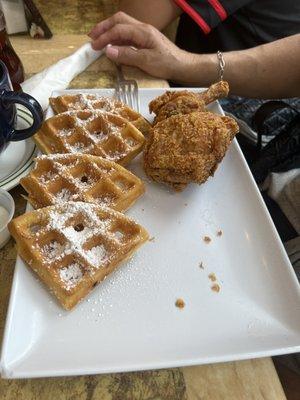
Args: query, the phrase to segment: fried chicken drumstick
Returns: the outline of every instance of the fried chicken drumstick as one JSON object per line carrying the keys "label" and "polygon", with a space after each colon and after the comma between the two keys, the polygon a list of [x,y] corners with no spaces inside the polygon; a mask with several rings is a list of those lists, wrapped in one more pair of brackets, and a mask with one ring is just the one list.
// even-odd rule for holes
{"label": "fried chicken drumstick", "polygon": [[226,97],[229,91],[229,87],[228,83],[224,81],[220,81],[210,86],[206,91],[199,93],[194,93],[187,90],[173,92],[169,91],[151,101],[149,104],[149,110],[156,114],[154,124],[160,122],[165,119],[175,115],[182,115],[197,111],[206,111],[206,105],[220,98]]}
{"label": "fried chicken drumstick", "polygon": [[[169,185],[178,191],[183,190],[188,183],[193,182],[200,184],[206,181],[208,177],[213,175],[218,165],[223,158],[231,142],[239,129],[237,124],[234,119],[209,112],[196,111],[184,115],[180,114],[172,116],[157,123],[150,131],[150,135],[144,150],[144,166],[146,174],[155,181],[165,183]],[[211,99],[211,95],[204,95],[204,98]]]}

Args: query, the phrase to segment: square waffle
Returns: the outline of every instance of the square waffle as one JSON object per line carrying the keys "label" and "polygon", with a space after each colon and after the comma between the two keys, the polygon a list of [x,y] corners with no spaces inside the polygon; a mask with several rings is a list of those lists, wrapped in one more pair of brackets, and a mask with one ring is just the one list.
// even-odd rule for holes
{"label": "square waffle", "polygon": [[118,100],[113,98],[105,97],[94,94],[76,94],[72,95],[68,95],[64,95],[49,99],[50,105],[56,114],[68,111],[85,109],[96,110],[113,113],[122,117],[133,124],[134,126],[144,134],[147,134],[152,125],[140,114]]}
{"label": "square waffle", "polygon": [[136,200],[140,196],[144,193],[144,185],[140,179],[124,168],[120,165],[100,157],[82,154],[55,154],[51,155],[44,155],[36,158],[35,168],[31,171],[29,175],[21,179],[20,183],[28,193],[28,200],[34,208],[40,208],[67,201],[83,201],[97,204],[107,206],[118,211],[124,211],[130,207]]}
{"label": "square waffle", "polygon": [[40,129],[34,136],[35,141],[41,150],[46,154],[59,153],[82,153],[100,156],[109,160],[125,165],[131,161],[142,150],[145,140],[144,136],[139,130],[126,120],[120,116],[109,113],[102,113],[95,111],[83,110],[81,111],[72,111],[60,114],[50,118],[45,121]]}
{"label": "square waffle", "polygon": [[16,241],[19,254],[54,294],[64,308],[68,310],[72,308],[91,291],[94,287],[123,262],[131,257],[136,250],[148,239],[148,234],[144,228],[122,214],[105,207],[101,207],[94,204],[79,202],[67,202],[63,204],[48,207],[26,213],[14,219],[9,225],[9,230]]}

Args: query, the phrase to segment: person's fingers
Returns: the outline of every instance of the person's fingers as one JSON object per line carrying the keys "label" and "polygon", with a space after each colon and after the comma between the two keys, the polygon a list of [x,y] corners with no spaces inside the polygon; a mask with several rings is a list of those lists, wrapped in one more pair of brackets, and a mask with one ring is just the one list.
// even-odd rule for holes
{"label": "person's fingers", "polygon": [[136,24],[140,22],[138,21],[132,17],[131,17],[125,13],[121,12],[117,12],[117,13],[103,21],[102,21],[96,25],[95,26],[88,34],[94,41],[96,39],[105,32],[110,29],[115,25],[120,23],[123,24]]}
{"label": "person's fingers", "polygon": [[105,52],[108,58],[115,62],[122,64],[139,67],[143,64],[143,61],[145,61],[145,51],[147,51],[148,50],[136,49],[131,46],[107,46],[105,50]]}
{"label": "person's fingers", "polygon": [[151,32],[146,29],[142,24],[138,25],[121,24],[117,24],[94,40],[92,42],[92,46],[94,50],[100,50],[109,44],[120,45],[129,44],[139,48],[149,48],[151,42],[150,38]]}
{"label": "person's fingers", "polygon": [[96,25],[94,27],[88,34],[89,37],[93,40],[95,40],[98,36],[102,34],[113,26],[113,24],[109,17],[107,20],[102,21]]}

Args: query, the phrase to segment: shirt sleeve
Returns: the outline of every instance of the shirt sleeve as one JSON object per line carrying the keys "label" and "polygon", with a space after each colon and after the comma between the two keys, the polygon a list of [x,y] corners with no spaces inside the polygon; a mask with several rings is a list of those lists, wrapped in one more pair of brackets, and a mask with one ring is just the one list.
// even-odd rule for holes
{"label": "shirt sleeve", "polygon": [[241,8],[252,1],[250,0],[186,0],[173,0],[177,5],[195,21],[205,34],[207,34],[220,23],[225,20],[228,16],[232,14],[240,8]]}

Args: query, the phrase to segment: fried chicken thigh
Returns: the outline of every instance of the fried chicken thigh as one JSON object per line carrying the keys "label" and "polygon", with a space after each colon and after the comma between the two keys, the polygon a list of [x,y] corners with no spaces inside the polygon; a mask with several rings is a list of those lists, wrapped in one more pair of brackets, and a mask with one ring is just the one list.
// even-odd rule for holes
{"label": "fried chicken thigh", "polygon": [[206,181],[208,177],[213,175],[218,165],[223,158],[232,140],[239,129],[237,123],[231,118],[226,116],[222,116],[209,112],[202,112],[196,111],[184,115],[180,114],[172,116],[154,125],[150,131],[150,135],[144,150],[144,166],[146,174],[155,181],[165,183],[171,186],[178,191],[183,190],[188,183],[193,182],[200,184]]}
{"label": "fried chicken thigh", "polygon": [[228,96],[229,88],[228,82],[221,81],[212,85],[205,91],[200,93],[196,93],[185,90],[172,92],[168,91],[150,102],[149,107],[150,112],[154,112],[156,115],[154,122],[154,124],[175,115],[183,115],[198,111],[206,111],[206,105],[220,98]]}

